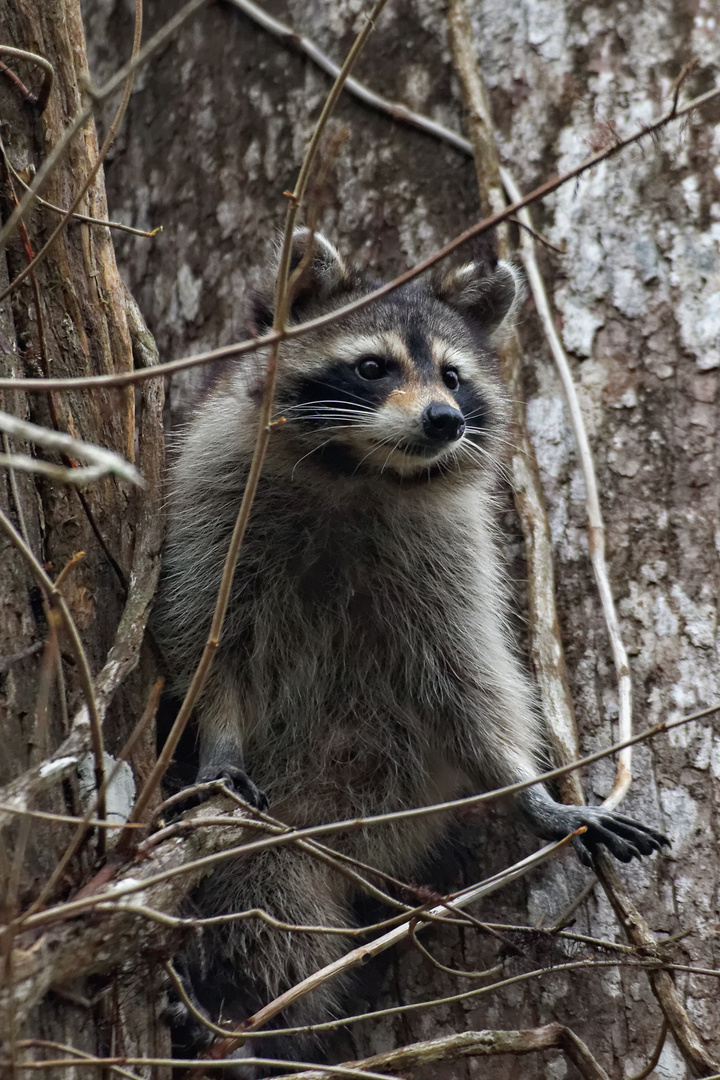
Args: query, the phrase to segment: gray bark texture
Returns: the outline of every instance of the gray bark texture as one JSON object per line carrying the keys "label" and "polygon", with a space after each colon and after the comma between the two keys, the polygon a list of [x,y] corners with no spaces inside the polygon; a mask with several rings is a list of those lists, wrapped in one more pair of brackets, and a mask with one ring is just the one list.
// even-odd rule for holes
{"label": "gray bark texture", "polygon": [[[720,454],[717,393],[720,350],[720,106],[717,101],[599,165],[532,208],[535,226],[559,251],[541,246],[540,258],[558,328],[569,354],[596,462],[606,528],[610,579],[631,661],[635,731],[720,700]],[[311,61],[260,28],[228,1],[204,7],[139,73],[126,118],[104,168],[110,218],[144,229],[164,226],[155,239],[114,234],[118,267],[157,342],[161,362],[244,339],[248,293],[266,269],[303,153],[331,81]],[[468,0],[478,62],[488,91],[501,158],[524,193],[666,112],[682,65],[697,59],[680,92],[684,101],[712,87],[719,77],[718,10],[711,0],[602,0]],[[386,279],[413,265],[482,216],[473,161],[460,150],[344,96],[330,126],[331,136],[348,129],[319,196],[319,225],[341,251]],[[712,716],[636,746],[625,811],[664,830],[673,841],[668,853],[618,870],[625,887],[657,939],[688,932],[662,954],[677,965],[720,969],[720,861],[719,857],[720,729]],[[646,972],[605,966],[549,973],[474,997],[353,1025],[343,1059],[361,1059],[399,1046],[485,1028],[517,1032],[556,1023],[580,1037],[609,1076],[630,1080],[649,1064],[663,1029],[663,1013]],[[583,754],[617,739],[617,683],[588,551],[583,482],[561,387],[535,307],[529,299],[520,321],[528,425],[542,475],[554,547],[557,604]],[[109,960],[63,998],[50,992],[15,1035],[51,1039],[91,1052],[163,1056],[169,1047],[163,1025],[154,1022],[161,996],[156,972],[172,946],[143,932],[137,957],[124,945],[120,975]],[[467,123],[448,45],[446,8],[440,0],[391,0],[354,74],[377,92],[464,134]],[[59,569],[81,547],[89,553],[71,578],[74,610],[95,674],[104,663],[125,604],[74,492],[25,480],[20,489],[36,553]],[[95,269],[48,263],[42,273],[52,333],[52,373],[92,373],[132,366],[130,336],[120,298],[104,305],[104,321],[77,308],[92,296]],[[569,851],[471,909],[480,921],[551,928],[591,878]],[[34,700],[44,654],[40,650],[4,672],[2,783],[8,783],[50,753],[67,735],[54,714],[39,746]],[[450,888],[495,873],[533,850],[534,840],[507,807],[464,814],[447,874]],[[412,1067],[415,1078],[565,1080],[589,1074],[558,1045],[522,1056],[468,1056]],[[373,1008],[459,994],[484,984],[442,969],[408,944],[377,971]],[[275,0],[266,7],[341,63],[368,7],[359,0]],[[133,5],[127,0],[83,0],[92,80],[102,82],[130,56]],[[53,399],[72,412],[79,435],[126,453],[133,448],[130,392],[76,393]],[[14,552],[2,548],[0,656],[12,656],[44,636],[33,611],[27,571]],[[41,160],[80,102],[52,100],[43,121],[22,119],[10,88],[0,85],[4,141],[16,166]],[[87,495],[108,547],[126,572],[132,564],[134,530],[148,528],[120,482],[106,481]],[[676,970],[670,977],[709,1060],[720,1060],[720,990],[715,976]],[[423,935],[424,946],[446,967],[476,972],[497,964],[498,941],[479,929],[446,926]],[[58,46],[37,37],[71,2],[0,2],[4,38],[61,62]],[[0,311],[0,364],[19,375],[35,373],[21,342],[37,338],[29,285]],[[69,826],[32,826],[20,898],[49,874],[71,833]],[[589,955],[538,935],[519,939],[522,955],[508,960],[500,978]],[[612,906],[598,883],[574,914],[574,931],[626,943]],[[115,752],[143,708],[152,662],[108,715],[108,749]],[[668,1080],[711,1074],[668,1033],[651,1076]],[[524,548],[509,495],[503,524],[519,610],[524,602]],[[208,378],[208,368],[195,368],[170,386],[172,421],[178,422]],[[614,762],[606,758],[583,774],[587,801],[600,802],[613,788]],[[85,166],[67,161],[44,197],[66,206]],[[49,425],[48,398],[16,395],[3,407]],[[156,0],[146,11],[145,39],[178,10],[177,0]],[[70,780],[35,805],[77,813]],[[116,274],[109,234],[98,229],[93,240],[102,272]],[[57,247],[78,258],[87,226],[75,225]],[[18,240],[0,270],[11,278],[25,265]],[[72,864],[69,896],[91,872],[88,858]],[[8,866],[23,833],[15,824],[8,832]],[[95,1070],[61,1067],[51,1075],[89,1077]]]}

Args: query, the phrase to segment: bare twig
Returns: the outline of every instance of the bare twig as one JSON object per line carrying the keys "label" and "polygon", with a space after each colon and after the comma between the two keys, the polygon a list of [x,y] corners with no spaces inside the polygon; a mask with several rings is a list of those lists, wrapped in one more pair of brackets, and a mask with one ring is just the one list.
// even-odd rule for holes
{"label": "bare twig", "polygon": [[[533,298],[564,389],[585,487],[589,550],[594,573],[610,641],[617,675],[619,706],[618,724],[620,739],[627,739],[632,733],[632,690],[628,658],[622,639],[610,583],[605,553],[605,531],[592,452],[582,412],[567,356],[556,329],[544,284],[536,259],[533,238],[528,233],[521,236],[521,251]],[[612,791],[603,803],[612,810],[621,802],[631,782],[632,749],[628,746],[619,756],[617,775]],[[504,169],[501,177],[511,199],[516,202],[519,192],[508,170]],[[519,218],[531,227],[532,223],[528,210],[524,207],[519,213]]]}
{"label": "bare twig", "polygon": [[[626,138],[591,155],[578,165],[558,177],[553,177],[515,203],[472,226],[416,265],[391,281],[352,302],[312,320],[287,327],[281,332],[272,331],[262,336],[158,365],[152,371],[138,370],[123,373],[54,379],[0,379],[0,389],[22,390],[41,393],[90,387],[120,387],[173,374],[185,369],[253,352],[273,345],[280,340],[298,337],[347,318],[351,314],[364,309],[417,277],[469,241],[517,215],[519,210],[547,196],[571,180],[594,168],[600,162],[616,155],[629,146],[655,133],[672,121],[683,117],[720,96],[720,88],[715,88],[697,97],[673,113],[667,113],[651,124],[645,125]],[[202,0],[191,0],[197,4]]]}
{"label": "bare twig", "polygon": [[[197,1059],[122,1056],[116,1057],[88,1057],[57,1058],[44,1061],[19,1061],[12,1063],[18,1072],[24,1070],[40,1071],[45,1069],[76,1068],[83,1066],[106,1069],[129,1065],[147,1067],[187,1069],[197,1066]],[[328,1065],[323,1067],[323,1077],[339,1077],[351,1080],[388,1080],[387,1074],[381,1074],[358,1068]],[[254,1057],[243,1058],[243,1065],[270,1068],[277,1067],[277,1059]],[[234,1060],[203,1061],[203,1067],[222,1070],[228,1067],[236,1070],[239,1064]],[[304,1072],[313,1068],[313,1062],[283,1062],[283,1067]],[[16,1042],[15,1047],[23,1044]],[[133,1075],[133,1080],[140,1080]],[[78,1052],[71,1048],[73,1054]],[[128,1075],[124,1069],[124,1075]]]}
{"label": "bare twig", "polygon": [[[363,892],[374,897],[387,906],[406,912],[412,910],[409,905],[396,899],[376,886],[365,876],[357,871],[356,866],[370,874],[376,873],[372,867],[364,865],[317,841],[299,841],[298,846],[309,853],[313,857],[333,867],[337,873],[347,877]],[[254,819],[250,827],[277,835],[285,834],[293,831],[289,826],[265,813],[250,807]],[[248,808],[247,804],[232,791],[227,791],[228,796],[244,809]],[[377,876],[387,879],[403,888],[404,884],[386,875],[380,874]]]}
{"label": "bare twig", "polygon": [[[0,509],[0,528],[22,556],[29,568],[35,580],[43,592],[51,608],[57,611],[78,669],[78,674],[84,697],[90,732],[90,737],[95,763],[95,780],[98,793],[102,788],[104,779],[103,748],[102,732],[93,682],[86,654],[73,619],[62,594],[47,574],[40,563],[5,514]],[[103,799],[98,800],[99,817],[104,817]]]}
{"label": "bare twig", "polygon": [[[131,894],[179,875],[200,872],[204,874],[227,859],[252,855],[268,848],[282,846],[299,840],[359,830],[374,825],[427,816],[490,802],[513,795],[536,783],[554,780],[574,769],[583,767],[618,751],[625,744],[616,744],[570,764],[552,770],[529,780],[481,794],[444,803],[391,812],[371,817],[343,820],[289,831],[280,835],[237,845],[217,842],[218,850],[195,861],[186,861],[140,883],[134,882],[117,887],[114,898]],[[27,920],[26,928],[39,928],[77,914],[103,902],[102,895],[89,895],[56,906]],[[634,744],[719,711],[720,702],[715,705],[686,716],[657,724],[634,736],[630,741]],[[539,849],[538,856],[546,849]],[[244,827],[248,821],[241,821]]]}
{"label": "bare twig", "polygon": [[[131,866],[124,879],[107,884],[99,894],[56,906],[29,918],[26,923],[32,945],[28,952],[23,951],[18,940],[15,949],[16,983],[8,999],[6,992],[0,990],[0,1026],[18,1010],[24,1015],[41,998],[53,983],[71,981],[81,975],[114,969],[125,957],[141,955],[147,948],[170,956],[174,950],[176,928],[154,924],[152,931],[148,928],[145,907],[165,913],[176,911],[182,900],[206,874],[223,860],[292,841],[292,836],[273,837],[250,844],[236,845],[238,824],[230,817],[226,829],[195,830],[183,838],[173,837],[154,852],[152,860]],[[369,823],[355,821],[334,823],[296,832],[295,839],[349,830]],[[104,919],[78,919],[73,917],[85,911],[107,908]],[[560,965],[548,970],[574,970],[578,967],[603,966],[597,962],[583,962],[579,964]],[[192,813],[199,818],[213,816],[213,807],[205,805]],[[127,899],[142,892],[143,902],[136,913]],[[696,714],[667,723],[667,729],[700,717]],[[484,987],[459,996],[456,1000],[490,991],[494,987]],[[521,981],[543,974],[545,969],[512,978]],[[37,948],[39,930],[46,936],[48,947]],[[648,965],[654,969],[674,967],[654,960]],[[424,808],[411,814],[435,812],[435,808]],[[412,1010],[417,1006],[401,1006],[394,1011]],[[444,903],[440,908],[441,917],[448,910]],[[430,1007],[431,1003],[423,1002],[417,1008]],[[480,799],[498,797],[493,793]],[[657,727],[648,731],[657,734]]]}
{"label": "bare twig", "polygon": [[[696,1076],[705,1077],[720,1070],[720,1063],[714,1060],[702,1044],[700,1039],[681,1000],[670,973],[661,966],[649,972],[650,985],[676,1042],[683,1055]],[[658,943],[646,921],[631,900],[610,857],[602,852],[597,861],[596,871],[610,903],[630,942],[651,955],[657,955]]]}
{"label": "bare twig", "polygon": [[[504,1054],[521,1055],[549,1049],[562,1049],[585,1080],[609,1080],[608,1075],[592,1055],[585,1043],[569,1029],[556,1022],[544,1027],[526,1030],[468,1031],[409,1045],[348,1064],[356,1067],[387,1068],[394,1071],[426,1067],[433,1064],[468,1057],[486,1057]],[[323,1080],[327,1073],[324,1068],[298,1074],[286,1074],[277,1080]]]}
{"label": "bare twig", "polygon": [[[264,1026],[277,1015],[316,988],[340,974],[365,963],[372,957],[377,955],[409,936],[415,920],[404,923],[378,938],[350,952],[306,978],[249,1017],[238,1026],[234,1037],[229,1037],[209,1051],[212,1058],[226,1057],[245,1041],[246,1036],[255,1030]],[[462,892],[452,899],[431,909],[430,915],[441,915],[448,910],[459,910],[483,896],[489,895],[525,874],[560,850],[571,838],[567,837],[558,843],[547,846],[482,883]]]}
{"label": "bare twig", "polygon": [[[135,13],[134,32],[130,65],[125,81],[122,99],[95,160],[64,216],[53,231],[44,245],[0,295],[0,302],[4,299],[32,273],[49,251],[56,240],[65,229],[94,180],[114,140],[123,118],[128,104],[135,76],[135,64],[139,53],[142,30],[142,0],[135,0]],[[33,192],[30,187],[27,192]]]}
{"label": "bare twig", "polygon": [[[231,591],[235,568],[251,511],[271,431],[270,425],[280,342],[284,336],[288,310],[288,277],[295,220],[304,198],[312,167],[316,157],[324,130],[342,90],[343,84],[373,29],[375,21],[388,0],[377,0],[370,15],[352,47],[319,117],[305,155],[295,188],[289,201],[277,280],[273,326],[275,337],[266,372],[266,382],[259,413],[256,443],[246,483],[225,562],[210,629],[202,655],[182,704],[159,758],[138,798],[130,821],[140,820],[152,795],[168,765],[206,681],[218,646]],[[130,841],[131,833],[127,840],[121,836],[119,846]]]}
{"label": "bare twig", "polygon": [[170,979],[174,989],[188,1011],[195,1019],[199,1023],[216,1036],[223,1038],[229,1034],[229,1028],[224,1028],[212,1022],[203,1012],[198,1009],[188,994],[182,980],[173,965],[171,961],[167,961],[164,966],[165,971]]}
{"label": "bare twig", "polygon": [[[144,238],[153,238],[163,231],[163,225],[148,231],[138,229],[120,222],[106,220],[75,212],[72,214],[74,220],[88,224],[105,227],[114,230],[121,231]],[[37,195],[33,195],[37,204],[58,214],[65,216],[69,212]],[[16,181],[27,191],[32,190],[5,155],[5,163]],[[544,244],[548,242],[543,240]]]}
{"label": "bare twig", "polygon": [[[631,735],[631,685],[628,659],[621,637],[605,559],[605,536],[594,466],[587,433],[567,358],[556,330],[535,255],[532,233],[522,233],[521,248],[532,292],[566,395],[585,482],[590,554],[610,640],[618,679],[620,737],[627,742]],[[493,184],[501,179],[512,202],[520,201],[520,193],[508,170],[501,170],[495,149],[490,115],[472,47],[472,36],[462,0],[451,0],[450,17],[456,43],[455,54],[469,104],[476,112],[473,139],[477,160],[491,164],[477,170],[481,184]],[[653,971],[649,977],[664,1014],[686,1059],[696,1068],[716,1067],[704,1050],[667,971]],[[655,942],[647,926],[633,907],[608,856],[603,854],[598,862],[600,876],[616,912],[626,924],[626,931],[634,943],[654,946]],[[619,757],[616,781],[604,805],[612,809],[620,803],[631,783],[631,747],[628,742]],[[533,228],[529,212],[526,206],[518,214],[520,221]],[[573,748],[567,747],[561,757],[566,761]],[[559,633],[555,649],[562,655]],[[529,595],[535,594],[530,573]],[[671,108],[674,113],[677,105],[677,91]]]}
{"label": "bare twig", "polygon": [[[467,140],[425,116],[417,113],[398,102],[390,102],[353,77],[349,77],[345,82],[344,89],[363,103],[389,115],[394,119],[424,131],[447,142],[466,153],[471,153],[470,145]],[[290,47],[302,53],[333,78],[337,78],[341,69],[315,42],[274,18],[250,0],[228,0],[236,7],[261,27]]]}
{"label": "bare twig", "polygon": [[43,641],[37,641],[21,650],[8,656],[0,658],[0,674],[4,674],[13,665],[33,655],[43,648]]}
{"label": "bare twig", "polygon": [[413,946],[424,955],[434,968],[458,978],[477,979],[494,977],[502,971],[504,964],[502,962],[490,968],[479,970],[470,970],[451,967],[442,963],[433,956],[429,949],[424,946],[417,936],[415,923],[410,923],[409,928],[409,936]]}
{"label": "bare twig", "polygon": [[0,454],[0,467],[45,477],[56,483],[63,484],[77,488],[83,488],[107,475],[108,470],[100,466],[78,467],[78,468],[59,466],[23,454]]}
{"label": "bare twig", "polygon": [[[387,1007],[360,1014],[355,1014],[301,1028],[273,1028],[274,1035],[280,1036],[311,1032],[318,1034],[358,1023],[423,1011],[460,1002],[469,1002],[492,993],[496,993],[510,986],[517,986],[545,976],[571,971],[598,971],[612,969],[635,969],[643,971],[664,971],[687,970],[689,966],[666,964],[656,961],[610,959],[600,960],[592,958],[565,962],[536,968],[483,986],[414,1003]],[[706,974],[716,980],[720,978],[720,971],[708,971],[692,968],[694,974]]]}
{"label": "bare twig", "polygon": [[39,91],[36,95],[28,89],[15,74],[3,65],[2,66],[5,71],[19,86],[29,102],[36,106],[39,112],[43,112],[47,104],[54,82],[54,69],[51,63],[45,58],[33,52],[5,45],[0,45],[0,54],[31,62],[43,70],[43,81]]}
{"label": "bare twig", "polygon": [[[116,690],[136,665],[159,573],[163,525],[162,481],[164,464],[163,385],[159,382],[145,384],[139,436],[139,471],[147,479],[148,487],[142,494],[126,604],[104,667],[95,679],[94,686],[98,715],[102,720]],[[28,810],[39,793],[56,784],[75,771],[80,760],[87,753],[89,741],[89,724],[87,710],[83,708],[75,715],[69,735],[57,748],[49,759],[35,765],[0,791],[0,828],[12,821],[15,812]],[[157,361],[157,351],[134,301],[126,297],[128,322],[136,365],[150,366]]]}
{"label": "bare twig", "polygon": [[655,1048],[647,1064],[640,1072],[628,1079],[631,1080],[645,1080],[654,1070],[659,1061],[663,1049],[666,1041],[668,1030],[669,1030],[667,1021],[664,1017],[661,1028]]}
{"label": "bare twig", "polygon": [[[74,472],[86,475],[91,474],[93,479],[112,473],[128,480],[138,486],[144,486],[144,481],[134,466],[114,452],[74,438],[68,434],[22,420],[10,414],[0,411],[0,430],[13,437],[39,445],[46,449],[88,462],[95,468],[86,470],[82,469],[63,468],[20,455],[11,455],[11,461],[2,460],[7,455],[0,455],[0,464],[9,464],[14,468],[30,471],[58,473],[66,482],[74,482],[65,476]],[[30,462],[30,466],[25,469],[24,461]]]}
{"label": "bare twig", "polygon": [[151,37],[141,49],[100,88],[93,89],[88,103],[79,110],[62,137],[53,148],[37,173],[30,188],[19,202],[0,232],[0,250],[2,250],[36,195],[41,191],[59,160],[64,156],[70,143],[84,127],[95,107],[114,93],[140,65],[144,63],[177,33],[178,29],[210,0],[189,0],[186,4]]}
{"label": "bare twig", "polygon": [[[579,757],[577,730],[556,607],[552,538],[534,448],[527,429],[523,390],[522,363],[519,338],[516,331],[500,344],[499,351],[504,377],[511,392],[514,425],[513,438],[514,447],[510,465],[510,481],[525,543],[530,651],[544,718],[559,761],[565,765]],[[449,39],[456,69],[464,92],[481,202],[496,212],[506,204],[490,107],[477,62],[473,36],[464,0],[451,0],[448,10]],[[585,802],[579,773],[570,773],[560,785],[564,802],[580,804]],[[499,255],[510,259],[508,232],[505,228],[498,236]]]}
{"label": "bare twig", "polygon": [[[97,1060],[94,1056],[69,1045],[50,1040],[34,1039],[18,1040],[12,1048],[15,1052],[27,1049],[55,1049],[67,1054],[77,1055],[74,1064],[78,1064],[77,1059],[83,1059],[95,1064]],[[139,1075],[117,1065],[108,1065],[109,1070],[118,1075],[123,1076],[131,1080],[143,1080]]]}
{"label": "bare twig", "polygon": [[163,679],[158,679],[150,694],[146,707],[134,727],[126,742],[118,754],[114,765],[109,774],[105,775],[94,799],[88,807],[85,816],[79,822],[74,835],[52,872],[29,907],[16,921],[13,927],[8,929],[19,932],[27,918],[40,909],[52,894],[70,862],[82,844],[93,816],[100,807],[104,806],[106,793],[110,785],[117,775],[123,763],[128,761],[138,741],[148,726],[155,718],[159,702]]}
{"label": "bare twig", "polygon": [[671,87],[672,99],[672,110],[674,113],[677,109],[679,94],[681,87],[690,74],[698,67],[699,61],[697,57],[693,57],[688,62],[683,65],[680,72],[674,81]]}
{"label": "bare twig", "polygon": [[[76,815],[62,814],[45,811],[33,810],[17,807],[7,804],[0,803],[0,811],[16,816],[33,818],[42,821],[61,824],[85,824],[86,826],[99,827],[110,830],[118,830],[125,827],[124,822],[112,822],[95,818],[86,819]],[[144,825],[136,825],[135,828],[142,829]]]}

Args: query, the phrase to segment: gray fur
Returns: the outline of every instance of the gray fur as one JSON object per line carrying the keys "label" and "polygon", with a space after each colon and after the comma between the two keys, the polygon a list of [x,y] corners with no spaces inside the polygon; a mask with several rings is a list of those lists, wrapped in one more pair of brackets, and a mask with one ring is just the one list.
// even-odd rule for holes
{"label": "gray fur", "polygon": [[[349,320],[284,345],[278,407],[285,419],[273,432],[218,651],[198,712],[202,778],[239,768],[267,795],[273,815],[300,826],[424,805],[535,776],[543,759],[543,738],[531,687],[509,643],[502,567],[495,535],[493,495],[508,421],[507,399],[481,325],[484,314],[493,333],[499,328],[489,309],[505,314],[516,305],[516,274],[501,265],[493,276],[472,265],[425,286],[410,286]],[[155,624],[177,692],[184,692],[203,648],[256,434],[258,385],[244,362],[236,368],[197,413],[184,435],[170,481],[170,522],[165,569]],[[312,429],[292,405],[299,376],[319,377],[337,356],[349,363],[390,330],[390,351],[417,340],[452,349],[453,365],[483,394],[484,428],[472,449],[466,433],[420,458],[398,448],[404,438],[415,440],[426,401],[454,401],[438,370],[416,376],[403,359],[408,388],[347,421]],[[235,1019],[345,952],[349,941],[339,936],[280,933],[253,919],[204,933],[202,953],[188,957],[197,996],[208,1009]],[[286,847],[216,871],[195,898],[203,916],[259,907],[290,923],[349,926],[352,889],[346,878],[302,852]],[[413,876],[447,824],[436,816],[358,831],[332,841],[338,849],[396,877]],[[342,263],[332,267],[334,247],[322,241],[297,295],[295,318],[310,317],[368,291],[372,283]],[[595,821],[590,810],[558,806],[541,786],[521,804],[541,836],[565,836],[577,814]],[[301,1002],[284,1020],[303,1025],[335,1013],[343,990],[334,983]],[[660,836],[633,824],[613,833],[611,814],[602,819],[621,859],[656,849]],[[328,440],[350,448],[360,463],[356,469],[328,470],[321,455]],[[298,239],[298,259],[310,241],[306,233]]]}

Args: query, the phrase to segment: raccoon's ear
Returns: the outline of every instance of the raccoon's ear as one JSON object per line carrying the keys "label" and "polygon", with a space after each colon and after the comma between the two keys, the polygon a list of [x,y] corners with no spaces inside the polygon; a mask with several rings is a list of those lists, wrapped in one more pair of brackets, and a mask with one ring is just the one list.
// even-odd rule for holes
{"label": "raccoon's ear", "polygon": [[[352,275],[336,248],[320,232],[313,232],[307,228],[299,228],[294,232],[290,263],[290,276],[301,267],[300,277],[294,284],[291,309],[293,318],[300,317],[304,308],[313,300],[324,302],[350,288]],[[266,331],[272,326],[276,267],[273,275],[252,298],[253,328],[258,332]]]}
{"label": "raccoon's ear", "polygon": [[437,297],[461,312],[472,316],[480,322],[488,336],[494,337],[501,328],[508,329],[513,325],[516,314],[525,296],[525,289],[520,272],[517,268],[506,262],[499,262],[493,271],[489,271],[486,263],[477,261],[436,274],[432,280],[432,287]]}

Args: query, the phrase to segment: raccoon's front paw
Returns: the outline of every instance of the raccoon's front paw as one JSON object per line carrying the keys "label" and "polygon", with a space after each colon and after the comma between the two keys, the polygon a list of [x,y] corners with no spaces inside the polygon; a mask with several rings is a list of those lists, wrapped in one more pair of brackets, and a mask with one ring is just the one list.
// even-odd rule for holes
{"label": "raccoon's front paw", "polygon": [[660,849],[664,846],[670,846],[670,840],[662,833],[627,816],[598,807],[565,807],[569,812],[565,824],[573,830],[585,825],[586,832],[574,838],[573,845],[578,856],[584,865],[592,867],[600,845],[606,847],[614,857],[623,862],[629,862],[634,858],[640,858]]}
{"label": "raccoon's front paw", "polygon": [[[193,1014],[174,988],[169,988],[167,1004],[162,1011],[162,1020],[167,1024],[171,1031],[172,1044],[174,1057],[182,1058],[197,1057],[211,1045],[215,1037],[211,1029],[202,1023],[198,1017]],[[195,997],[187,980],[181,976],[183,987],[189,999],[200,1014],[209,1019],[208,1015]]]}
{"label": "raccoon's front paw", "polygon": [[[201,1017],[211,1021],[210,1014],[200,1003],[193,990],[191,982],[186,973],[178,972],[187,1001],[183,1000],[176,988],[172,986],[168,989],[166,1005],[160,1016],[170,1029],[171,1034],[173,1057],[179,1059],[198,1058],[201,1064],[208,1050],[218,1037],[218,1033],[202,1022]],[[253,1048],[247,1044],[233,1052],[229,1057],[239,1064],[223,1070],[223,1076],[228,1080],[259,1080],[260,1075],[265,1075],[265,1070],[240,1064],[245,1059],[254,1056]],[[188,1007],[187,1000],[193,1006],[195,1013]],[[230,1035],[232,1024],[227,1031]]]}
{"label": "raccoon's front paw", "polygon": [[222,781],[226,787],[242,798],[254,808],[264,812],[268,806],[268,800],[266,795],[247,775],[242,769],[229,765],[218,769],[209,770],[210,774],[206,775],[204,770],[197,776],[197,783],[203,783],[211,781]]}
{"label": "raccoon's front paw", "polygon": [[218,786],[202,791],[188,789],[188,794],[178,800],[173,810],[174,814],[184,814],[222,791],[221,784],[241,797],[254,808],[262,811],[268,808],[268,800],[265,794],[239,767],[228,765],[204,768],[200,771],[193,786],[213,783]]}

